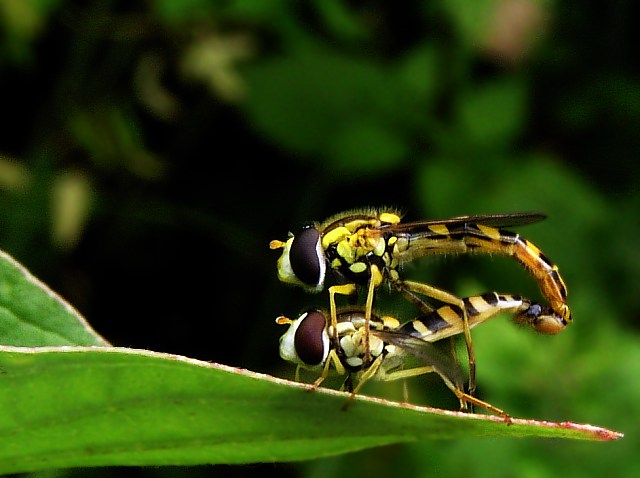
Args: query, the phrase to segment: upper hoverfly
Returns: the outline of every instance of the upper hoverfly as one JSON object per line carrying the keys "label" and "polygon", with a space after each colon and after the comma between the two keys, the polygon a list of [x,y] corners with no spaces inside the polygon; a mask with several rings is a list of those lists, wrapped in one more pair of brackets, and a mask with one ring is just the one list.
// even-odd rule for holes
{"label": "upper hoverfly", "polygon": [[[275,240],[270,243],[270,249],[284,249],[278,261],[278,275],[281,281],[300,286],[311,292],[319,292],[324,288],[327,277],[335,284],[328,287],[331,323],[335,326],[337,322],[335,294],[349,295],[356,293],[356,286],[366,286],[365,319],[365,332],[371,318],[375,291],[382,283],[387,283],[426,313],[433,309],[423,298],[431,299],[456,306],[464,311],[463,300],[439,288],[418,282],[401,279],[399,271],[402,264],[430,254],[463,253],[486,253],[513,256],[534,276],[553,313],[546,316],[535,324],[535,330],[545,334],[557,334],[571,321],[571,314],[566,302],[567,290],[556,266],[531,242],[503,228],[534,223],[545,218],[543,214],[529,213],[465,216],[447,219],[401,223],[399,212],[392,210],[347,211],[320,223],[315,223],[305,227],[296,235],[291,234],[285,242]],[[473,393],[475,381],[475,363],[468,319],[464,317],[464,331],[470,366],[470,392]]]}
{"label": "upper hoverfly", "polygon": [[[360,308],[341,310],[337,315],[337,329],[334,331],[327,315],[321,310],[313,309],[303,313],[295,320],[279,316],[277,323],[291,325],[280,341],[280,354],[282,358],[297,365],[296,379],[301,368],[322,372],[313,385],[313,389],[323,382],[332,368],[340,375],[347,375],[347,387],[353,397],[367,380],[373,379],[386,381],[407,378],[433,372],[438,373],[448,388],[458,397],[462,410],[470,404],[482,407],[504,417],[509,422],[509,415],[500,409],[471,395],[464,392],[461,368],[453,357],[445,354],[431,343],[464,332],[464,315],[468,317],[469,327],[473,327],[501,313],[513,313],[515,321],[535,328],[540,320],[552,320],[554,315],[551,310],[521,297],[492,292],[462,299],[465,306],[465,311],[450,305],[444,305],[427,314],[401,325],[395,317],[372,315],[370,323],[370,359],[365,355],[365,343],[364,311]],[[418,360],[418,365],[406,368],[410,357]],[[338,337],[337,341],[332,340],[334,333]]]}

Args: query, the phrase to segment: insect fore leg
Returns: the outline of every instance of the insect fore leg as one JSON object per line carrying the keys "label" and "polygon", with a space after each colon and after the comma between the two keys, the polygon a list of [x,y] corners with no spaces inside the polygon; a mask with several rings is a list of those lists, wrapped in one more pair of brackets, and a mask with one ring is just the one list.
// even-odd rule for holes
{"label": "insect fore leg", "polygon": [[380,355],[372,362],[370,366],[360,373],[356,386],[352,389],[350,394],[346,401],[342,406],[342,410],[347,410],[353,400],[360,390],[364,384],[366,382],[376,375],[381,365],[384,357]]}

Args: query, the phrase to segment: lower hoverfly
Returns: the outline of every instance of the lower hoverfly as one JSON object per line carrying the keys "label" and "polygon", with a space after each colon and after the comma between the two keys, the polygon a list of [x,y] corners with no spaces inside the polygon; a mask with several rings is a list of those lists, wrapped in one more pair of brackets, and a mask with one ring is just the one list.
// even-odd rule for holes
{"label": "lower hoverfly", "polygon": [[[314,382],[312,389],[318,387],[333,370],[340,375],[347,375],[346,385],[353,397],[367,380],[373,379],[387,381],[407,378],[433,372],[437,373],[459,400],[462,410],[469,404],[480,406],[501,416],[509,423],[511,418],[503,410],[464,392],[461,368],[453,357],[445,354],[434,346],[433,342],[465,332],[464,317],[467,317],[469,327],[473,327],[501,313],[512,313],[517,323],[525,324],[535,329],[539,321],[552,319],[554,314],[550,309],[518,296],[492,293],[462,299],[465,310],[446,304],[425,315],[403,324],[393,317],[373,315],[370,320],[370,357],[365,351],[365,315],[362,309],[342,310],[337,315],[337,328],[335,332],[326,313],[318,309],[309,310],[294,320],[283,317],[276,319],[277,323],[291,325],[280,341],[280,354],[282,358],[297,365],[296,381],[301,368],[320,372],[319,378]],[[416,359],[421,363],[418,367],[405,368],[408,356]]]}
{"label": "lower hoverfly", "polygon": [[[447,219],[403,223],[397,210],[349,211],[335,216],[323,222],[309,225],[283,242],[276,240],[270,242],[271,249],[284,249],[278,261],[278,276],[282,282],[300,286],[310,292],[319,292],[324,288],[327,276],[333,284],[329,288],[330,321],[336,334],[338,321],[335,299],[335,294],[348,295],[355,294],[358,286],[366,287],[365,318],[365,355],[369,349],[367,332],[372,315],[374,294],[381,284],[386,283],[420,308],[424,314],[434,309],[422,298],[432,299],[465,310],[463,300],[448,292],[428,284],[401,279],[399,270],[402,265],[417,258],[433,254],[464,253],[485,253],[512,256],[533,275],[550,307],[552,313],[541,317],[534,325],[536,331],[546,334],[555,334],[563,330],[572,319],[566,300],[567,290],[557,268],[534,244],[505,228],[533,223],[545,218],[543,214],[529,213],[466,216]],[[469,357],[470,373],[470,394],[475,389],[475,364],[468,318],[465,314],[463,318],[465,340]]]}

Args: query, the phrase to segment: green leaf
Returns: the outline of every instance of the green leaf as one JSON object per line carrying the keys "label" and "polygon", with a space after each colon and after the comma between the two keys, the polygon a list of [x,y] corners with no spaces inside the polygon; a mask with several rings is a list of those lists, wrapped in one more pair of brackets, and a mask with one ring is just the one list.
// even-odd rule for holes
{"label": "green leaf", "polygon": [[314,393],[306,393],[306,386],[242,370],[180,357],[130,349],[69,347],[31,349],[0,346],[0,381],[0,473],[12,473],[55,468],[116,465],[186,465],[228,463],[282,462],[334,455],[387,444],[419,440],[478,436],[549,437],[585,440],[613,440],[623,435],[593,426],[514,419],[513,425],[506,425],[501,418],[403,405],[374,398],[357,397],[346,411],[341,411],[348,394],[321,389]]}
{"label": "green leaf", "polygon": [[460,97],[457,107],[457,111],[460,133],[469,139],[472,145],[491,148],[502,147],[515,140],[524,128],[527,115],[527,91],[524,82],[516,78],[509,78],[488,82],[480,86],[476,86],[470,91]]}
{"label": "green leaf", "polygon": [[424,115],[429,113],[429,109],[437,100],[442,93],[442,86],[440,82],[442,77],[440,69],[442,62],[439,57],[439,52],[432,42],[426,42],[405,53],[398,61],[395,73],[400,86],[397,93],[403,103],[399,103],[397,107],[402,110],[404,114],[410,113],[412,115],[418,112]]}
{"label": "green leaf", "polygon": [[211,3],[207,0],[184,0],[177,2],[173,0],[160,0],[153,3],[151,8],[156,15],[162,20],[170,24],[175,24],[188,21],[210,13],[211,9]]}
{"label": "green leaf", "polygon": [[379,174],[392,170],[399,165],[408,155],[408,145],[402,136],[383,122],[378,121],[368,118],[356,123],[347,125],[340,131],[335,134],[331,142],[327,142],[326,161],[332,163],[332,171],[336,176],[341,177],[345,174],[350,178]]}
{"label": "green leaf", "polygon": [[367,36],[366,21],[362,21],[355,11],[351,11],[342,0],[327,0],[329,1],[317,2],[312,5],[314,11],[321,19],[324,25],[328,30],[336,39],[347,40],[366,40]]}
{"label": "green leaf", "polygon": [[476,45],[485,38],[488,26],[491,19],[491,14],[495,11],[496,0],[482,0],[473,2],[469,2],[462,0],[450,0],[442,3],[443,8],[449,17],[456,32],[460,38],[468,45]]}
{"label": "green leaf", "polygon": [[[341,138],[337,144],[333,144],[334,138],[347,129],[362,122],[362,118],[367,118],[384,131],[386,136],[395,136],[388,132],[394,126],[391,116],[396,110],[394,83],[383,66],[366,58],[352,58],[310,42],[309,47],[275,59],[247,67],[245,76],[248,83],[249,97],[244,106],[247,114],[256,129],[273,143],[302,156],[319,157],[326,150],[335,151],[342,142],[346,142],[347,153],[351,151],[354,140]],[[385,147],[393,152],[384,156],[394,156],[398,140],[394,137],[389,141],[395,143]]]}
{"label": "green leaf", "polygon": [[106,341],[90,328],[82,316],[72,307],[31,274],[25,268],[4,252],[0,251],[0,344],[19,346],[98,345],[109,345]]}

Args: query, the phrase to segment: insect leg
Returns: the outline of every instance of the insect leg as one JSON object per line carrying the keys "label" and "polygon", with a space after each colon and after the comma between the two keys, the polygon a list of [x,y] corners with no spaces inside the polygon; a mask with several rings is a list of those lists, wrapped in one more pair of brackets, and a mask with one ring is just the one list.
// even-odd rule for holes
{"label": "insect leg", "polygon": [[349,283],[351,284],[338,285],[329,287],[330,311],[330,321],[332,332],[332,339],[333,343],[337,346],[338,342],[337,322],[337,309],[335,301],[335,294],[350,296],[356,293],[356,288],[355,284]]}
{"label": "insect leg", "polygon": [[349,407],[351,403],[363,385],[370,379],[375,376],[379,369],[384,357],[380,355],[372,362],[370,366],[360,373],[357,384],[352,390],[350,395],[345,403],[343,404],[342,409],[345,410]]}
{"label": "insect leg", "polygon": [[381,276],[380,271],[376,265],[371,265],[371,276],[369,280],[365,309],[364,354],[363,361],[368,364],[371,360],[370,339],[370,322],[371,320],[376,283],[376,276]]}
{"label": "insect leg", "polygon": [[[324,365],[321,375],[314,382],[311,386],[308,391],[311,392],[315,391],[326,378],[328,377],[330,369],[331,364],[333,363],[335,368],[338,375],[344,375],[346,372],[344,367],[340,361],[335,349],[331,349]],[[297,377],[295,381],[300,381]]]}
{"label": "insect leg", "polygon": [[[466,393],[456,386],[445,375],[439,374],[449,389],[457,396],[461,403],[469,403],[480,407],[490,411],[502,417],[507,425],[511,425],[512,421],[511,417],[504,411],[486,402]],[[460,407],[464,409],[464,406]]]}
{"label": "insect leg", "polygon": [[[469,368],[469,394],[473,396],[476,388],[476,366],[470,327],[465,305],[463,300],[456,296],[446,291],[420,282],[404,280],[397,280],[392,283],[402,295],[419,307],[425,301],[419,301],[415,294],[419,294],[437,301],[455,306],[461,311],[463,318],[463,330],[467,349]],[[428,313],[433,312],[433,307],[427,305],[421,312]]]}

